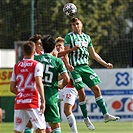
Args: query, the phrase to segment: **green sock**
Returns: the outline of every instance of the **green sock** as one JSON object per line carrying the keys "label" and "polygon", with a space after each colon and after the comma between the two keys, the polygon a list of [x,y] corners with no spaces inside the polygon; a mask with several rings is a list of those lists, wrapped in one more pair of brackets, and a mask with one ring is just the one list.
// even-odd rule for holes
{"label": "green sock", "polygon": [[103,98],[104,97],[98,97],[97,99],[96,97],[96,102],[102,112],[103,115],[108,113],[107,107],[105,102]]}
{"label": "green sock", "polygon": [[86,102],[84,101],[85,102],[81,102],[79,103],[81,110],[82,113],[84,118],[87,118],[88,115],[86,114],[88,113],[87,110]]}
{"label": "green sock", "polygon": [[32,133],[32,129],[27,127],[24,131],[24,133]]}

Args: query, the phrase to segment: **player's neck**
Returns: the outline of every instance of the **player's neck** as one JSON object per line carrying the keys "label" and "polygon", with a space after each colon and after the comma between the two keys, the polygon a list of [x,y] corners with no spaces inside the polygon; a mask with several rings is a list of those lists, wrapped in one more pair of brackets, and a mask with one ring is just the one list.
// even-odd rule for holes
{"label": "player's neck", "polygon": [[25,55],[24,58],[27,59],[34,59],[34,55]]}
{"label": "player's neck", "polygon": [[75,34],[81,35],[82,33],[82,31],[80,32],[81,31],[77,32],[74,31]]}

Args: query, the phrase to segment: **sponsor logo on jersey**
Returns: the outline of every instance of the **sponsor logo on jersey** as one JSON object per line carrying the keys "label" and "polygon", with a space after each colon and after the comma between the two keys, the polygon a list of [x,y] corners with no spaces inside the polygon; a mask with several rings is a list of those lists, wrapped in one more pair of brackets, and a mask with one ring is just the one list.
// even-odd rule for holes
{"label": "sponsor logo on jersey", "polygon": [[17,96],[20,98],[24,97],[22,98],[31,97],[34,95],[31,93],[24,94],[20,92],[20,94],[19,92]]}
{"label": "sponsor logo on jersey", "polygon": [[31,103],[32,101],[32,99],[19,99],[21,100],[17,100],[17,104],[21,104],[22,102],[22,104],[27,103]]}
{"label": "sponsor logo on jersey", "polygon": [[28,66],[31,67],[33,64],[33,62],[20,62],[18,65],[18,66],[23,67],[24,67],[24,68]]}

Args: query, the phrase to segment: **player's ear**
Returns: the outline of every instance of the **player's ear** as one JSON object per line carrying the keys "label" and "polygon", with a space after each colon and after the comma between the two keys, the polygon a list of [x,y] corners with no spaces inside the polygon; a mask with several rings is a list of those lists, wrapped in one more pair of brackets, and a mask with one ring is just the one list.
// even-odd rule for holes
{"label": "player's ear", "polygon": [[34,55],[36,52],[36,50],[34,50],[33,53]]}

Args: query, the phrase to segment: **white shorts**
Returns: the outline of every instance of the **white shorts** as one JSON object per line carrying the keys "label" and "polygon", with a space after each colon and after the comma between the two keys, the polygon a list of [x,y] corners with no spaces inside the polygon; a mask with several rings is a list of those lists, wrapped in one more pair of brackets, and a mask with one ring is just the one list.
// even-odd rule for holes
{"label": "white shorts", "polygon": [[63,89],[59,91],[59,101],[62,101],[63,99],[64,103],[68,103],[73,106],[77,97],[78,97],[78,93],[76,89],[74,88],[68,88],[64,87]]}
{"label": "white shorts", "polygon": [[39,128],[40,129],[46,129],[46,124],[44,114],[42,114],[42,111],[41,113],[40,108],[36,108],[38,109],[31,109],[19,110],[15,110],[14,113],[14,130],[21,132],[24,131],[25,128],[27,123],[28,123],[29,119],[30,120],[34,129],[35,130]]}

